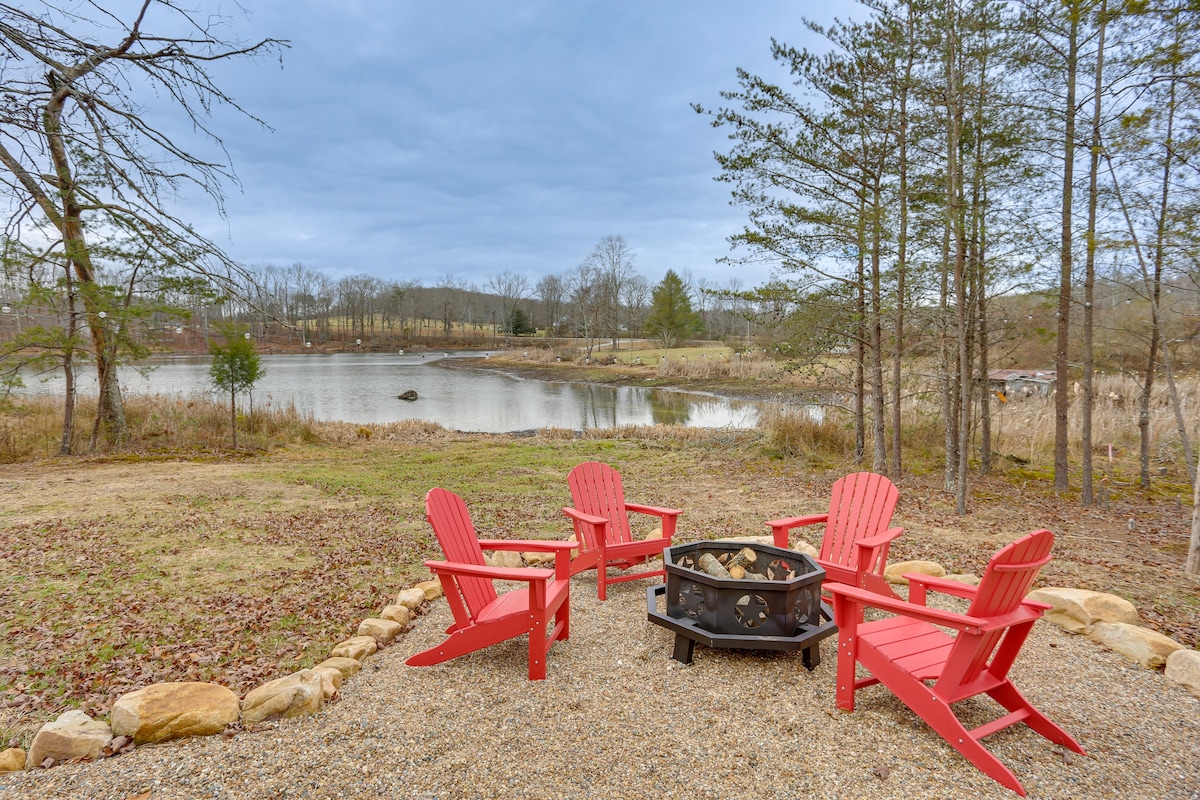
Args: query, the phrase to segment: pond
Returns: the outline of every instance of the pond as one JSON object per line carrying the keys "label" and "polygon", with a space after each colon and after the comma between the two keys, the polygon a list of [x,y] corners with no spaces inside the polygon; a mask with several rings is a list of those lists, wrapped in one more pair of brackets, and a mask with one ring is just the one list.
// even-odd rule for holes
{"label": "pond", "polygon": [[[259,361],[266,373],[255,385],[252,396],[253,408],[292,407],[319,420],[367,424],[417,419],[432,421],[455,431],[500,433],[552,427],[579,430],[634,425],[671,424],[709,428],[753,428],[758,420],[758,404],[696,393],[636,387],[616,387],[522,379],[491,370],[448,368],[448,359],[484,356],[480,353],[426,352],[386,354],[334,354],[262,355]],[[179,396],[212,394],[209,356],[156,357],[143,362],[145,373],[123,367],[119,376],[124,394]],[[63,377],[59,374],[46,381],[26,376],[22,395],[51,395],[63,392]],[[96,394],[95,372],[84,372],[79,381],[80,394]],[[399,394],[411,390],[417,393],[416,401],[399,400]],[[247,398],[240,397],[239,406],[247,406]]]}

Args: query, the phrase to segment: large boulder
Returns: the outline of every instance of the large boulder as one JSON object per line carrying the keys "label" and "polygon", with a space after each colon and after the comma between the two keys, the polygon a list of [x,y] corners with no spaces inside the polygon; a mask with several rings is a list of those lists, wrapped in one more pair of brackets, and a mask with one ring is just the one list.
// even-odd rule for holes
{"label": "large boulder", "polygon": [[41,765],[48,757],[57,763],[78,758],[97,759],[113,739],[109,723],[99,720],[94,720],[82,711],[72,710],[60,715],[57,719],[42,726],[34,738],[28,754],[28,762],[33,765]]}
{"label": "large boulder", "polygon": [[905,561],[888,564],[885,569],[884,577],[888,583],[898,585],[908,585],[909,581],[904,577],[904,573],[915,573],[937,577],[943,577],[946,573],[945,567],[936,562],[920,560],[912,561]]}
{"label": "large boulder", "polygon": [[242,703],[241,717],[243,722],[251,724],[278,717],[290,718],[318,712],[324,707],[325,694],[321,672],[306,669],[260,686],[248,693]]}
{"label": "large boulder", "polygon": [[485,563],[493,567],[510,568],[519,568],[525,565],[519,552],[511,551],[495,551],[490,554],[485,554]]}
{"label": "large boulder", "polygon": [[325,668],[331,668],[336,670],[341,673],[344,679],[348,679],[361,670],[362,666],[362,662],[356,659],[341,657],[331,657],[314,666],[313,669],[319,671]]}
{"label": "large boulder", "polygon": [[715,541],[766,545],[769,546],[774,546],[774,540],[772,535],[767,534],[761,535],[749,535],[722,537]]}
{"label": "large boulder", "polygon": [[424,590],[417,588],[408,588],[399,592],[396,599],[396,604],[401,605],[412,610],[419,608],[426,600]]}
{"label": "large boulder", "polygon": [[385,607],[380,615],[382,619],[394,621],[402,627],[407,626],[411,620],[412,613],[410,609],[404,606],[396,604],[392,604]]}
{"label": "large boulder", "polygon": [[1090,626],[1098,622],[1136,624],[1139,618],[1136,607],[1127,600],[1116,595],[1088,590],[1068,587],[1045,587],[1029,592],[1027,599],[1052,606],[1043,618],[1073,633],[1085,633]]}
{"label": "large boulder", "polygon": [[156,684],[122,695],[113,706],[109,717],[114,736],[129,736],[137,745],[186,737],[220,734],[228,725],[239,721],[240,705],[237,695],[226,687],[215,684],[198,682],[177,682]]}
{"label": "large boulder", "polygon": [[336,695],[344,681],[344,677],[340,671],[330,666],[312,670],[321,677],[322,689],[326,701],[333,699]]}
{"label": "large boulder", "polygon": [[[724,542],[740,542],[770,546],[774,546],[774,537],[770,534],[754,536],[741,536],[723,537],[717,540]],[[796,539],[785,548],[793,551],[802,553],[816,560],[819,553],[818,549],[803,539]]]}
{"label": "large boulder", "polygon": [[1195,696],[1200,697],[1200,651],[1181,648],[1171,653],[1166,659],[1165,677],[1175,683],[1180,684]]}
{"label": "large boulder", "polygon": [[1148,669],[1158,669],[1163,667],[1171,654],[1183,648],[1181,644],[1158,632],[1126,623],[1117,623],[1097,622],[1090,626],[1086,632],[1089,638],[1137,662]]}
{"label": "large boulder", "polygon": [[403,625],[393,620],[374,618],[369,618],[361,621],[357,631],[358,637],[372,637],[378,646],[386,646],[394,641],[397,636],[403,631]]}
{"label": "large boulder", "polygon": [[335,646],[330,653],[331,657],[337,658],[339,657],[350,658],[361,662],[378,651],[378,645],[375,638],[369,635],[358,635]]}
{"label": "large boulder", "polygon": [[423,590],[426,602],[431,602],[443,596],[444,592],[440,579],[434,579],[432,580],[424,581],[414,584],[412,588]]}

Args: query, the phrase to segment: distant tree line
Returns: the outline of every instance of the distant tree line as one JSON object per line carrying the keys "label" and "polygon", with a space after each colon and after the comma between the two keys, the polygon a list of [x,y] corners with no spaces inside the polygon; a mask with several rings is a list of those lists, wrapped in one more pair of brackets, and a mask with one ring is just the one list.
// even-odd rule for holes
{"label": "distant tree line", "polygon": [[[598,343],[645,336],[653,289],[646,277],[632,270],[632,251],[621,236],[605,237],[609,262],[589,254],[577,268],[563,275],[544,276],[532,286],[525,277],[508,270],[489,278],[482,287],[447,274],[428,286],[417,280],[394,281],[360,273],[336,279],[304,264],[247,266],[232,287],[175,272],[138,270],[119,260],[97,261],[98,282],[119,296],[105,319],[126,321],[128,345],[206,348],[216,322],[245,323],[256,341],[283,346],[332,342],[377,345],[413,341],[489,341],[494,333],[506,337],[537,333]],[[65,328],[70,317],[61,269],[47,259],[33,264],[16,244],[9,241],[0,282],[0,298],[9,309],[0,321],[0,341],[9,341],[34,329]],[[746,334],[746,318],[756,315],[750,301],[736,295],[737,281],[719,291],[703,280],[693,283],[671,271],[670,280],[696,316],[688,319],[683,338],[735,339]]]}

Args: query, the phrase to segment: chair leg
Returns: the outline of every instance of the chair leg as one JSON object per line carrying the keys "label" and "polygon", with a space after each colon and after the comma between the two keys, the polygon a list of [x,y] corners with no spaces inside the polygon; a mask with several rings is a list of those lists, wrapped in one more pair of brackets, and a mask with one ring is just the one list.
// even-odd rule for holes
{"label": "chair leg", "polygon": [[855,644],[853,635],[839,637],[838,642],[837,665],[836,675],[837,681],[835,699],[837,708],[850,712],[854,711],[855,705],[857,648]]}
{"label": "chair leg", "polygon": [[1026,792],[1014,773],[989,751],[965,728],[949,706],[942,701],[929,698],[926,702],[920,703],[920,708],[909,707],[915,713],[956,750],[986,775],[1022,797],[1026,796]]}
{"label": "chair leg", "polygon": [[549,647],[546,636],[545,623],[544,619],[534,619],[528,634],[528,680],[543,680],[546,676],[546,660]]}
{"label": "chair leg", "polygon": [[565,640],[569,639],[570,631],[570,599],[568,595],[557,610],[555,616],[555,630],[560,632],[555,635],[555,640]]}
{"label": "chair leg", "polygon": [[606,589],[607,585],[607,566],[602,559],[598,569],[598,596],[600,601],[606,601],[607,597]]}
{"label": "chair leg", "polygon": [[1024,711],[1029,714],[1023,721],[1027,726],[1048,740],[1081,754],[1087,755],[1076,740],[1032,705],[1009,680],[987,693],[1009,711]]}
{"label": "chair leg", "polygon": [[548,609],[540,609],[532,622],[528,635],[528,675],[530,680],[544,680],[546,676],[546,666],[549,650],[556,641],[569,639],[570,598],[568,593],[554,612],[554,622],[551,631],[546,631]]}
{"label": "chair leg", "polygon": [[410,666],[428,666],[438,664],[475,651],[481,648],[479,637],[459,631],[451,634],[440,644],[411,656],[405,663]]}

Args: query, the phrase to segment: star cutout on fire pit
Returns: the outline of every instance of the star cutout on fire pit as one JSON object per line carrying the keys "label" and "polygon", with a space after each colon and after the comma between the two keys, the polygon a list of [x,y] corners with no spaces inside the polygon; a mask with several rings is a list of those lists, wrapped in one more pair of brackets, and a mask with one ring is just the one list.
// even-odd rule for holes
{"label": "star cutout on fire pit", "polygon": [[735,617],[742,626],[752,628],[758,627],[766,621],[768,606],[764,598],[758,595],[744,595],[735,602]]}

